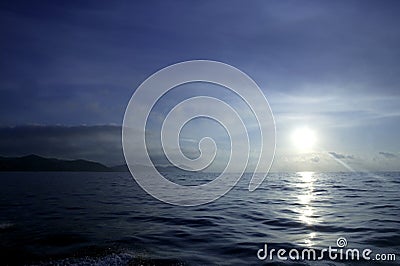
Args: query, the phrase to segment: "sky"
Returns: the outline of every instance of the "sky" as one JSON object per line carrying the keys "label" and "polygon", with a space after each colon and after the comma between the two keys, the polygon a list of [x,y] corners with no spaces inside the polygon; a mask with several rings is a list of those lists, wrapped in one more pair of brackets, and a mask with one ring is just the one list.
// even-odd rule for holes
{"label": "sky", "polygon": [[[400,170],[400,143],[398,139],[400,127],[400,16],[400,3],[396,1],[322,1],[195,1],[145,1],[138,3],[129,1],[1,1],[0,6],[0,122],[0,156],[19,156],[33,153],[41,155],[62,158],[79,158],[99,161],[107,165],[123,164],[124,160],[121,147],[121,127],[126,106],[135,89],[149,76],[168,65],[188,60],[205,59],[227,63],[243,71],[256,81],[268,100],[276,122],[276,153],[272,171],[373,171]],[[219,140],[221,152],[227,149],[226,135],[214,121],[199,121],[182,133],[182,147],[189,156],[198,154],[196,140],[209,133]],[[205,93],[225,99],[245,111],[237,101],[215,86],[193,85],[183,91],[178,88],[155,109],[152,115],[154,121],[162,119],[176,100]],[[305,126],[314,133],[314,145],[306,150],[299,149],[293,141],[292,134]],[[153,156],[163,163],[156,141],[152,139]],[[223,165],[227,158],[223,152],[217,156],[217,165]],[[155,123],[148,129],[155,137],[160,124]]]}

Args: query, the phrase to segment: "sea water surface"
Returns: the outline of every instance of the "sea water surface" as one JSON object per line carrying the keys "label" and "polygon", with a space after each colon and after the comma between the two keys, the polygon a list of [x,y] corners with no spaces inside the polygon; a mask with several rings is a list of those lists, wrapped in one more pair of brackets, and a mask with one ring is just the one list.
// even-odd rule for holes
{"label": "sea water surface", "polygon": [[[259,265],[272,262],[268,260],[260,261],[256,252],[266,244],[272,248],[309,248],[322,249],[331,246],[336,247],[336,240],[340,237],[346,238],[348,248],[370,249],[375,253],[392,253],[397,255],[393,265],[400,262],[400,173],[393,172],[379,173],[271,173],[258,189],[252,193],[247,190],[250,176],[245,175],[229,193],[212,203],[195,207],[180,207],[162,203],[148,195],[136,184],[129,173],[47,172],[28,173],[24,172],[5,173],[0,173],[0,265],[7,265],[213,265]],[[274,264],[333,265],[364,265],[367,261],[358,262],[326,259],[322,261],[281,261],[275,257],[271,260]],[[212,180],[216,175],[206,173],[193,175],[186,173],[177,174],[169,173],[169,178],[178,182]]]}

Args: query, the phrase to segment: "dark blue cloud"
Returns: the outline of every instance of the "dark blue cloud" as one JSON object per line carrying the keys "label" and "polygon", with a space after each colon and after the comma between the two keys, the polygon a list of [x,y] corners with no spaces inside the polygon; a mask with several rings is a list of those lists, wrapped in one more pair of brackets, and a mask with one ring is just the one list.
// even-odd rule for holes
{"label": "dark blue cloud", "polygon": [[239,1],[220,2],[206,1],[198,3],[151,1],[145,3],[98,1],[70,1],[66,2],[46,1],[37,2],[25,1],[11,1],[0,4],[0,32],[3,40],[0,44],[0,124],[7,125],[28,123],[61,124],[78,124],[121,123],[124,108],[132,92],[146,77],[162,67],[183,60],[203,58],[224,61],[240,68],[251,75],[265,90],[312,95],[331,94],[352,96],[360,94],[372,94],[399,95],[400,68],[398,63],[400,59],[400,34],[398,30],[400,5],[397,1],[374,2],[362,1],[308,1],[300,5],[294,1],[255,1],[244,5]]}
{"label": "dark blue cloud", "polygon": [[396,154],[388,152],[379,152],[379,155],[383,156],[385,158],[389,159],[393,159],[398,157]]}

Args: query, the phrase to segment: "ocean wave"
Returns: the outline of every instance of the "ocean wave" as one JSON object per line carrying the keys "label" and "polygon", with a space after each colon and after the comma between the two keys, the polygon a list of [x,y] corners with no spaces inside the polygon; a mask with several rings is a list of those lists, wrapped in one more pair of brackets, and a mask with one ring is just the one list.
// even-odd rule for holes
{"label": "ocean wave", "polygon": [[56,260],[45,261],[34,264],[29,264],[32,266],[60,265],[67,265],[82,266],[86,265],[105,266],[111,265],[118,266],[123,266],[130,265],[128,266],[143,265],[165,265],[176,266],[185,265],[184,263],[177,260],[169,259],[150,259],[131,254],[132,253],[113,253],[107,255],[95,257],[91,257],[87,256],[83,257],[72,257]]}
{"label": "ocean wave", "polygon": [[4,230],[14,227],[14,225],[15,224],[11,223],[5,222],[7,223],[0,223],[0,230]]}

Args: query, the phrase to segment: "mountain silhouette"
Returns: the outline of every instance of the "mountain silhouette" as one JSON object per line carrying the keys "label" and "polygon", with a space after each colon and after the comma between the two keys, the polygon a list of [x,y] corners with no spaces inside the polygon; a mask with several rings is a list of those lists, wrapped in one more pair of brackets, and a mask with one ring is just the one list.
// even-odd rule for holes
{"label": "mountain silhouette", "polygon": [[0,157],[0,171],[81,171],[102,172],[106,172],[115,171],[114,169],[106,166],[100,163],[80,159],[78,160],[64,160],[52,158],[47,158],[32,154],[27,156],[19,157]]}

